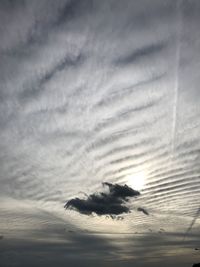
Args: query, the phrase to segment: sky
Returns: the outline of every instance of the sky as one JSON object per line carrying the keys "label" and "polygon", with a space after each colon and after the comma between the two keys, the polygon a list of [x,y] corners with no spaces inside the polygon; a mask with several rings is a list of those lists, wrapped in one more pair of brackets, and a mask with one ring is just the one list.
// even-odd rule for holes
{"label": "sky", "polygon": [[200,104],[199,77],[200,61],[200,1],[196,0],[142,0],[138,1],[126,0],[15,0],[0,0],[0,267],[26,267],[65,266],[138,267],[177,266],[186,267],[200,262],[200,189]]}

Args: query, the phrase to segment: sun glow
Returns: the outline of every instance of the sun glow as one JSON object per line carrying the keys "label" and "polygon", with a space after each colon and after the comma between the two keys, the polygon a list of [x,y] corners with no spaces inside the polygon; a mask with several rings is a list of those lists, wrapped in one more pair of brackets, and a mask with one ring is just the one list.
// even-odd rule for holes
{"label": "sun glow", "polygon": [[136,190],[140,190],[144,188],[146,177],[145,173],[143,172],[137,172],[139,173],[135,173],[131,175],[128,175],[127,178],[127,185],[128,185],[134,189]]}

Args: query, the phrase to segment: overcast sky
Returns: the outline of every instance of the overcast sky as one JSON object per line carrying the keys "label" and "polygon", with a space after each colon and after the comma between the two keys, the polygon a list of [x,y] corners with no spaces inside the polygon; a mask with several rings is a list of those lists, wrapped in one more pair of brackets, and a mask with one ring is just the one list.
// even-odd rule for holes
{"label": "overcast sky", "polygon": [[[186,267],[200,261],[200,252],[194,248],[200,247],[200,91],[199,87],[200,81],[200,1],[196,0],[142,0],[138,1],[126,0],[14,0],[0,0],[0,263],[1,267],[72,266],[133,267],[179,266]],[[130,191],[126,185],[140,192]],[[63,207],[67,203],[67,210]],[[123,192],[129,190],[129,194]]]}

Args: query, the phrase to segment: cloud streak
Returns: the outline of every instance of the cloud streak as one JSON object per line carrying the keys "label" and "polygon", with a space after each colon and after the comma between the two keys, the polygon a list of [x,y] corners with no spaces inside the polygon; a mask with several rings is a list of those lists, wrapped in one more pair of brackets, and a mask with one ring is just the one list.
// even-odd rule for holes
{"label": "cloud streak", "polygon": [[115,65],[124,65],[131,64],[138,60],[140,60],[144,57],[147,57],[152,55],[153,54],[161,52],[164,48],[165,47],[164,43],[159,43],[157,44],[153,44],[140,48],[127,56],[122,58],[118,58],[118,59],[115,63]]}
{"label": "cloud streak", "polygon": [[139,207],[137,210],[137,211],[142,212],[146,215],[149,215],[148,211],[146,209]]}

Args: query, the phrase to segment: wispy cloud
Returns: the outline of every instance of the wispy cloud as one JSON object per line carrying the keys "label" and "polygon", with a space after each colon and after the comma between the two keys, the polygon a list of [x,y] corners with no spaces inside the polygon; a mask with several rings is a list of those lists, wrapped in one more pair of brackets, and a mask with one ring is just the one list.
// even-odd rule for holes
{"label": "wispy cloud", "polygon": [[147,58],[157,53],[162,52],[164,49],[166,45],[165,43],[155,43],[157,44],[152,44],[148,46],[140,48],[132,53],[122,58],[118,58],[115,63],[115,65],[122,65],[133,64],[138,60],[143,60],[146,56]]}

